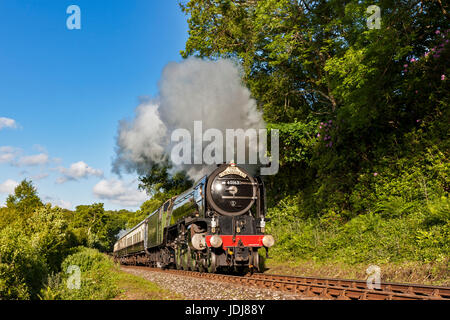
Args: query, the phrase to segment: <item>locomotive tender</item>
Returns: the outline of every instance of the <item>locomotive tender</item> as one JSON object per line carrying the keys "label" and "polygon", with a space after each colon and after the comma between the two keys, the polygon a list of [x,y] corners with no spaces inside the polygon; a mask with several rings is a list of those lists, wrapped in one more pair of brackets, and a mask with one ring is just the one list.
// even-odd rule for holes
{"label": "locomotive tender", "polygon": [[158,209],[153,212],[118,240],[114,246],[114,256],[121,264],[142,265],[164,268],[173,268],[205,272],[228,271],[259,271],[259,260],[258,249],[264,247],[267,251],[274,243],[274,238],[270,235],[265,235],[265,216],[266,210],[264,185],[260,177],[252,177],[248,172],[232,163],[221,165],[208,176],[205,176],[195,183],[193,187],[181,194],[168,200]]}

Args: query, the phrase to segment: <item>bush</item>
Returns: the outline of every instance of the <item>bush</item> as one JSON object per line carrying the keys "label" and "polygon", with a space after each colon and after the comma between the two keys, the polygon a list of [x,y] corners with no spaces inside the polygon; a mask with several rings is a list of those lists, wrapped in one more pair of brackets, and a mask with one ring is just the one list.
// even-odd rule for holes
{"label": "bush", "polygon": [[36,298],[44,282],[47,272],[47,265],[45,259],[39,254],[39,250],[33,245],[30,240],[24,233],[21,225],[17,224],[6,227],[0,231],[0,299],[32,299]]}
{"label": "bush", "polygon": [[60,270],[61,263],[67,254],[71,244],[73,236],[68,229],[67,221],[64,219],[61,208],[52,208],[49,204],[36,210],[32,217],[27,220],[27,232],[30,236],[32,245],[38,250],[40,255],[46,260],[50,270],[55,273]]}
{"label": "bush", "polygon": [[[46,288],[41,291],[41,299],[85,300],[101,300],[110,299],[116,296],[119,292],[117,281],[117,275],[114,269],[115,267],[113,261],[105,255],[94,249],[80,247],[74,250],[75,252],[67,257],[62,264],[62,273],[48,277]],[[80,276],[80,289],[70,289],[68,283],[73,275],[68,273],[70,265],[78,267],[81,272]]]}
{"label": "bush", "polygon": [[338,261],[350,264],[363,263],[380,263],[410,261],[418,261],[426,263],[436,261],[442,261],[450,255],[450,236],[449,201],[447,197],[442,197],[438,199],[428,200],[428,205],[408,207],[410,212],[405,213],[405,203],[395,198],[392,202],[386,200],[383,204],[383,208],[389,208],[395,212],[404,212],[404,214],[389,215],[384,212],[363,214],[346,221],[338,213],[330,212],[320,218],[296,219],[294,215],[297,209],[291,198],[278,208],[269,209],[269,215],[272,219],[268,231],[274,234],[277,241],[272,250],[274,255],[279,259],[299,258],[317,261]]}

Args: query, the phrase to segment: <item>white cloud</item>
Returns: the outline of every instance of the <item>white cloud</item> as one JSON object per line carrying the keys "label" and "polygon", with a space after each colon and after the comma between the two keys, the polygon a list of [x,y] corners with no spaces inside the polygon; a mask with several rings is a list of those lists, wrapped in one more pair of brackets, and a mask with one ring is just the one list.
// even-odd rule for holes
{"label": "white cloud", "polygon": [[38,181],[46,178],[50,175],[47,173],[41,173],[36,175],[35,175],[30,178],[34,181]]}
{"label": "white cloud", "polygon": [[44,153],[28,156],[24,156],[19,159],[17,163],[17,165],[22,166],[32,166],[43,165],[48,163],[49,159],[48,155]]}
{"label": "white cloud", "polygon": [[72,164],[68,169],[62,167],[58,168],[59,172],[63,174],[63,176],[58,178],[56,182],[60,184],[66,182],[70,180],[77,180],[82,178],[86,178],[90,176],[94,176],[101,177],[103,176],[103,171],[99,169],[95,169],[88,166],[84,161],[80,161]]}
{"label": "white cloud", "polygon": [[134,181],[130,183],[126,183],[120,180],[112,179],[107,180],[103,179],[94,186],[93,191],[95,196],[101,199],[109,200],[113,203],[118,204],[122,206],[129,207],[139,207],[144,201],[148,200],[148,195],[144,192],[137,189],[137,186],[134,186]]}
{"label": "white cloud", "polygon": [[48,153],[46,148],[43,146],[39,144],[34,144],[33,147],[33,149],[38,151],[39,152],[44,153]]}
{"label": "white cloud", "polygon": [[56,199],[50,196],[44,196],[44,201],[50,202],[53,206],[57,206],[64,209],[72,210],[72,204],[70,201],[66,201],[61,199]]}
{"label": "white cloud", "polygon": [[21,149],[9,146],[1,146],[0,149],[0,163],[12,163],[21,151]]}
{"label": "white cloud", "polygon": [[8,118],[4,117],[0,117],[0,130],[4,128],[17,128],[17,124],[15,120],[13,119]]}
{"label": "white cloud", "polygon": [[41,153],[27,156],[22,156],[23,150],[19,148],[8,146],[0,146],[0,163],[8,163],[14,166],[19,167],[45,165],[49,163],[50,159],[45,149],[39,145],[35,145],[34,148],[37,148],[41,150]]}
{"label": "white cloud", "polygon": [[11,179],[9,179],[0,184],[0,193],[4,193],[9,194],[13,193],[15,188],[19,183]]}
{"label": "white cloud", "polygon": [[52,161],[53,163],[58,164],[62,163],[62,158],[53,158]]}
{"label": "white cloud", "polygon": [[72,208],[72,203],[69,201],[67,201],[60,199],[58,200],[57,200],[53,203],[54,205],[59,207],[65,209],[71,210]]}

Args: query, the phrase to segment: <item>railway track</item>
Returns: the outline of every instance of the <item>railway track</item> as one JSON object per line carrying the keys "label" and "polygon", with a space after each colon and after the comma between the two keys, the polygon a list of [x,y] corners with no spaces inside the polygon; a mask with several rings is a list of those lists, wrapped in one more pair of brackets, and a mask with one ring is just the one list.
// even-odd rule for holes
{"label": "railway track", "polygon": [[136,268],[187,276],[195,278],[201,278],[221,281],[241,285],[257,287],[280,291],[287,292],[300,296],[320,297],[326,299],[351,300],[450,300],[450,287],[435,286],[411,284],[389,283],[381,283],[380,289],[368,289],[365,281],[359,280],[335,279],[310,277],[261,274],[256,274],[240,276],[220,274],[202,273],[193,271],[177,270],[171,269],[163,270],[158,268],[154,268],[138,266],[127,266],[127,268]]}

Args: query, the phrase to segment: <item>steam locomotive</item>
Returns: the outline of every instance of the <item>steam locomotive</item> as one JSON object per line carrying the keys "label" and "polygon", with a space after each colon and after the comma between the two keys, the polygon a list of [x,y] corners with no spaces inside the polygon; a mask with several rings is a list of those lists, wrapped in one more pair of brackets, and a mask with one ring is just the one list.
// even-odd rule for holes
{"label": "steam locomotive", "polygon": [[267,251],[274,243],[274,237],[265,234],[266,214],[265,191],[263,182],[260,177],[254,177],[242,168],[231,163],[221,165],[208,176],[205,176],[195,183],[193,187],[183,193],[167,201],[124,235],[115,243],[113,254],[116,260],[125,265],[143,265],[162,268],[170,268],[206,272],[232,271],[237,272],[251,271],[258,272],[260,268],[258,249],[263,247]]}

